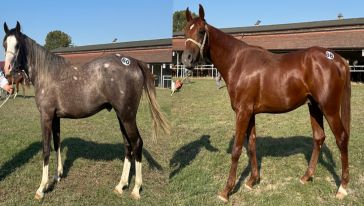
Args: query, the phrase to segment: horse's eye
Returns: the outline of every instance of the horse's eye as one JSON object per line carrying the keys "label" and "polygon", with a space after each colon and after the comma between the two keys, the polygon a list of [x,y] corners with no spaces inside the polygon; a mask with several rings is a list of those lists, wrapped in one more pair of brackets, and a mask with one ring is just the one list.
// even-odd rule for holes
{"label": "horse's eye", "polygon": [[199,29],[199,34],[202,35],[206,34],[205,33],[205,30],[201,29],[200,31]]}

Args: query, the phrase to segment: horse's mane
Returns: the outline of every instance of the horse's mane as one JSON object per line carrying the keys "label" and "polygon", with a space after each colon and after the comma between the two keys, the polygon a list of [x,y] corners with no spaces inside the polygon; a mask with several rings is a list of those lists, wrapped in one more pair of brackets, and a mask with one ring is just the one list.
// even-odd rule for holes
{"label": "horse's mane", "polygon": [[28,67],[29,65],[33,71],[31,71],[33,75],[36,75],[36,77],[32,77],[39,83],[47,83],[50,78],[57,78],[57,74],[61,71],[66,67],[69,66],[69,62],[64,58],[60,56],[54,54],[37,43],[32,39],[24,35],[25,47]]}

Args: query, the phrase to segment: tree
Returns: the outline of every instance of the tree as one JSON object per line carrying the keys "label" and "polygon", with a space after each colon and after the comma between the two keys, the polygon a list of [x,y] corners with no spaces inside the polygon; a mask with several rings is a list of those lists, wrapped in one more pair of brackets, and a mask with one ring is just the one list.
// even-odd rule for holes
{"label": "tree", "polygon": [[49,50],[51,50],[62,47],[69,47],[71,44],[71,37],[67,34],[61,31],[57,30],[56,30],[48,33],[45,40],[45,44],[44,47]]}
{"label": "tree", "polygon": [[[186,21],[185,10],[181,10],[179,11],[175,11],[173,15],[173,32],[178,32],[183,30],[187,22]],[[192,17],[194,18],[198,16],[193,12],[192,11]]]}

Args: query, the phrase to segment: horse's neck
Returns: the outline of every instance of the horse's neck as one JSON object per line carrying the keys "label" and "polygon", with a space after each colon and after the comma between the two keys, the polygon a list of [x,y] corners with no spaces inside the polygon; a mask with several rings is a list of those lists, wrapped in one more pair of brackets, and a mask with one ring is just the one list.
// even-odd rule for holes
{"label": "horse's neck", "polygon": [[210,58],[212,62],[216,67],[221,74],[225,82],[228,82],[230,78],[229,71],[231,69],[231,65],[235,62],[235,55],[236,49],[241,47],[241,46],[246,44],[223,32],[209,25],[209,48]]}
{"label": "horse's neck", "polygon": [[[52,79],[52,76],[59,76],[54,74],[56,72],[60,72],[59,68],[59,62],[52,62],[49,58],[55,55],[28,37],[27,42],[27,62],[29,70],[30,75],[30,79],[34,85],[44,84],[48,84],[50,79]],[[63,57],[58,57],[62,61]]]}

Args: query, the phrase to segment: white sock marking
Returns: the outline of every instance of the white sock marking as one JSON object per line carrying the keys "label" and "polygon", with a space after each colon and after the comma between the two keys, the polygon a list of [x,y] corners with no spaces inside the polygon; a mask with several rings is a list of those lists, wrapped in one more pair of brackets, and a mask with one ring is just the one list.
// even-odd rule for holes
{"label": "white sock marking", "polygon": [[133,189],[132,193],[136,198],[140,198],[139,191],[142,184],[142,163],[137,161],[135,161],[136,176],[135,179],[135,185]]}
{"label": "white sock marking", "polygon": [[37,191],[37,195],[38,193],[42,198],[44,194],[44,191],[48,182],[48,165],[44,165],[44,162],[43,164],[43,168],[42,179],[39,187]]}
{"label": "white sock marking", "polygon": [[121,195],[123,187],[128,185],[129,171],[130,173],[131,162],[126,158],[125,157],[124,163],[122,175],[119,183],[115,188]]}
{"label": "white sock marking", "polygon": [[63,167],[61,157],[61,155],[60,146],[56,152],[56,166],[57,166],[55,170],[55,174],[54,179],[56,181],[60,181],[61,178],[59,177],[62,175],[63,171]]}

